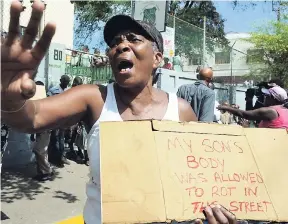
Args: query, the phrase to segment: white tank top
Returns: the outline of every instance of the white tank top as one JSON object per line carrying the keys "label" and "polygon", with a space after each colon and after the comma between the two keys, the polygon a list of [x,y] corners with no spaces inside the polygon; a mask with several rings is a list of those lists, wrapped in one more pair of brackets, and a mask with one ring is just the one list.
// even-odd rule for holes
{"label": "white tank top", "polygon": [[[89,158],[89,167],[90,171],[89,176],[90,180],[87,184],[86,192],[87,196],[87,199],[84,210],[84,219],[87,224],[102,224],[101,209],[101,202],[100,169],[100,156],[99,133],[99,123],[105,121],[123,121],[119,113],[114,92],[113,83],[108,85],[107,86],[107,94],[105,102],[101,114],[99,118],[95,123],[89,133],[87,137],[87,147]],[[176,94],[169,94],[169,101],[166,113],[162,120],[166,120],[179,121],[178,100]]]}

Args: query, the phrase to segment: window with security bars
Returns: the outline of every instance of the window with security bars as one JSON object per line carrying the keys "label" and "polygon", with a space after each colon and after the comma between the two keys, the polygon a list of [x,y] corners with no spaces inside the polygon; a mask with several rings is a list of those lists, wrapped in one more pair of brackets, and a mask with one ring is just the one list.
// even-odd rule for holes
{"label": "window with security bars", "polygon": [[215,55],[215,64],[230,64],[230,52],[216,52]]}
{"label": "window with security bars", "polygon": [[201,65],[202,64],[201,55],[200,54],[196,54],[195,56],[194,54],[192,58],[189,58],[189,65]]}
{"label": "window with security bars", "polygon": [[261,49],[248,49],[247,52],[247,56],[246,60],[247,64],[249,64],[260,63],[263,59],[264,55],[264,51]]}

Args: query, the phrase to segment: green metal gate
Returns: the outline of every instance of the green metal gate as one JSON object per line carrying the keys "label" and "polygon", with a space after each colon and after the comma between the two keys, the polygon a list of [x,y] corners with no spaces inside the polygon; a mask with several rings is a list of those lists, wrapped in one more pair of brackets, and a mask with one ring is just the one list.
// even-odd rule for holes
{"label": "green metal gate", "polygon": [[[70,76],[72,80],[73,79],[77,76],[81,77],[82,78],[84,83],[91,84],[101,84],[106,83],[113,77],[111,67],[106,56],[97,55],[93,55],[86,52],[79,51],[68,49],[66,49],[65,74]],[[97,58],[101,61],[100,65],[96,65],[92,62]]]}

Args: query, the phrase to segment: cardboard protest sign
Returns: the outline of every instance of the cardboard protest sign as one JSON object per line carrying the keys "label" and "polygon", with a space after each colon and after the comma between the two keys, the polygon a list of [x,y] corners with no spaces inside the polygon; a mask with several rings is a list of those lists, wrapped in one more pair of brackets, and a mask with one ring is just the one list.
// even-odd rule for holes
{"label": "cardboard protest sign", "polygon": [[213,124],[191,123],[182,123],[163,121],[132,121],[128,122],[105,122],[100,124],[102,216],[103,223],[137,223],[168,222],[172,220],[182,221],[203,218],[202,209],[207,205],[219,203],[224,206],[236,215],[238,219],[288,221],[288,213],[285,205],[288,198],[288,180],[287,175],[288,165],[286,161],[288,157],[288,135],[285,130],[259,129],[246,129],[236,126],[228,126]]}
{"label": "cardboard protest sign", "polygon": [[45,86],[37,85],[36,86],[36,91],[35,95],[29,100],[36,100],[43,99],[47,97],[46,92]]}

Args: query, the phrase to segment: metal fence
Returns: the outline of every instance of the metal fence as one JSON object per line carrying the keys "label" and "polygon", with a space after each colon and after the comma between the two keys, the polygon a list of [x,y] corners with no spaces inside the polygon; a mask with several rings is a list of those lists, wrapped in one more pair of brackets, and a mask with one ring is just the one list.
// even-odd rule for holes
{"label": "metal fence", "polygon": [[77,76],[81,77],[85,83],[96,84],[107,83],[112,77],[112,71],[107,57],[100,55],[93,55],[86,52],[73,50],[71,49],[66,49],[65,73],[65,74],[69,75],[72,79]]}

